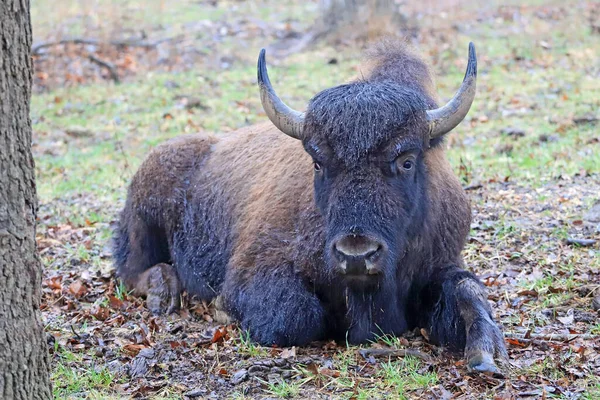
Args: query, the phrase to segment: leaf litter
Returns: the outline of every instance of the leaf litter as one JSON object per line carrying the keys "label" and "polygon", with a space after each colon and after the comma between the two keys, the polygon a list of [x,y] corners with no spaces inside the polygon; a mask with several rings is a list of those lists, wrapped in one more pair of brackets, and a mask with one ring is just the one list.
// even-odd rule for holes
{"label": "leaf litter", "polygon": [[[600,362],[600,285],[598,196],[600,185],[598,168],[555,177],[548,181],[535,182],[508,175],[490,179],[464,162],[459,167],[473,205],[473,222],[470,240],[464,253],[467,265],[480,276],[489,291],[489,299],[505,333],[511,363],[505,378],[469,374],[463,359],[428,343],[427,331],[410,332],[398,339],[381,338],[371,346],[349,347],[339,343],[323,342],[300,348],[262,348],[248,341],[246,333],[234,326],[215,323],[215,306],[183,297],[185,306],[178,315],[152,316],[143,301],[128,294],[114,277],[107,234],[118,213],[118,204],[83,193],[79,198],[60,198],[41,204],[37,239],[40,255],[45,265],[41,304],[54,363],[81,370],[103,365],[116,378],[103,391],[119,396],[144,397],[173,395],[190,398],[224,398],[236,393],[253,398],[263,397],[286,384],[297,388],[298,398],[382,398],[399,389],[381,375],[386,361],[401,365],[404,376],[410,376],[412,358],[418,359],[415,374],[437,376],[432,384],[409,386],[405,395],[412,398],[439,398],[468,399],[474,396],[498,399],[563,397],[576,398],[599,390]],[[34,58],[36,69],[35,84],[38,91],[110,80],[109,71],[85,57],[91,53],[114,65],[122,81],[147,71],[167,70],[172,72],[215,61],[205,53],[215,51],[224,34],[241,37],[241,41],[282,36],[266,24],[241,18],[233,22],[221,20],[200,23],[196,27],[212,39],[204,41],[205,49],[183,50],[196,30],[151,46],[65,43],[42,48]],[[524,122],[496,130],[507,144],[496,150],[500,157],[513,151],[509,144],[539,136],[539,144],[557,141],[577,126],[594,126],[599,116],[584,112],[549,120],[554,132],[538,134]],[[471,121],[472,129],[482,126],[497,118],[520,118],[539,111],[538,100],[524,95],[504,100],[495,98],[493,86],[489,81],[491,107]],[[528,6],[495,8],[483,21],[493,27],[498,19],[515,17],[541,24],[560,22],[571,14],[561,6]],[[498,63],[510,68],[534,69],[568,61],[551,52],[556,46],[550,39],[540,44],[539,57],[523,56],[518,45],[509,59],[490,60],[482,56],[482,64]],[[453,28],[424,31],[422,39],[431,50],[436,70],[451,68],[446,53],[451,46],[439,45]],[[202,98],[189,94],[176,98],[180,109],[211,110]],[[63,130],[65,143],[75,140],[92,140],[96,132],[78,126]],[[222,56],[216,68],[230,68],[236,57]],[[58,151],[42,141],[35,150],[37,154]],[[95,221],[86,218],[91,209],[103,215]],[[588,54],[575,49],[571,56],[585,60]],[[161,53],[176,54],[167,62],[162,62]],[[600,12],[592,4],[584,16]],[[457,144],[457,138],[450,138],[451,147]],[[593,205],[582,199],[596,199]],[[188,59],[185,52],[197,54]],[[250,110],[243,102],[237,106]]]}

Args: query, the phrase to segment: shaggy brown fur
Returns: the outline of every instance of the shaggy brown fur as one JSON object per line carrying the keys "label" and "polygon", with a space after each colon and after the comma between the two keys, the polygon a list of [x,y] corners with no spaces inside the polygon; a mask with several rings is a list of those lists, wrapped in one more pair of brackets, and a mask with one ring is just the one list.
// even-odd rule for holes
{"label": "shaggy brown fur", "polygon": [[[482,284],[464,269],[460,254],[470,227],[470,205],[447,159],[442,140],[429,141],[423,111],[436,107],[433,80],[425,63],[402,45],[384,42],[370,55],[370,72],[359,80],[320,92],[309,104],[304,129],[307,138],[301,142],[282,134],[270,122],[215,136],[183,136],[155,148],[133,179],[115,239],[115,257],[119,276],[142,295],[153,298],[153,311],[159,311],[163,299],[173,308],[173,298],[181,289],[208,301],[221,294],[225,307],[255,339],[262,344],[299,345],[328,337],[364,342],[381,333],[398,334],[418,326],[429,330],[432,340],[455,349],[466,349],[473,369],[494,370],[493,357],[506,355],[500,332],[493,322]],[[379,245],[370,275],[353,276],[340,274],[340,260],[336,245],[340,237],[363,238]],[[173,263],[172,271],[162,263]]]}

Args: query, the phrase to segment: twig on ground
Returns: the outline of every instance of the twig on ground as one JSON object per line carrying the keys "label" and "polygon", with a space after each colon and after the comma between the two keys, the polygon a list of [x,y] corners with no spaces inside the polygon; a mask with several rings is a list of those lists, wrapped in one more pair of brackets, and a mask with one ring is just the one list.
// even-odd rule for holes
{"label": "twig on ground", "polygon": [[117,67],[113,64],[108,62],[109,61],[102,60],[90,54],[88,57],[89,60],[108,70],[110,74],[112,80],[116,83],[120,83],[120,79],[117,71]]}
{"label": "twig on ground", "polygon": [[32,54],[37,56],[42,49],[59,45],[72,43],[72,44],[95,45],[99,45],[100,43],[99,41],[94,39],[78,38],[74,38],[72,39],[66,39],[58,41],[52,42],[45,42],[37,44],[32,46]]}
{"label": "twig on ground", "polygon": [[532,334],[526,335],[520,334],[510,333],[506,333],[504,338],[511,339],[516,339],[525,342],[529,340],[540,341],[552,341],[569,342],[579,338],[585,340],[593,340],[600,339],[600,335],[590,334]]}
{"label": "twig on ground", "polygon": [[369,348],[367,349],[360,349],[359,353],[363,358],[368,359],[369,357],[373,357],[377,358],[382,357],[404,357],[409,356],[421,359],[428,362],[432,361],[432,357],[427,354],[415,349],[407,349],[377,348]]}
{"label": "twig on ground", "polygon": [[579,117],[575,117],[572,121],[576,124],[594,124],[600,120],[600,118],[594,115],[591,115],[587,114],[589,115],[584,115]]}
{"label": "twig on ground", "polygon": [[91,38],[70,38],[57,41],[45,42],[32,46],[32,55],[38,55],[42,49],[50,47],[67,44],[93,45],[96,46],[103,44],[109,44],[115,46],[141,47],[148,48],[153,48],[162,43],[182,37],[180,35],[175,37],[159,39],[155,41],[150,42],[144,39],[129,39],[121,40],[103,41]]}
{"label": "twig on ground", "polygon": [[76,332],[73,325],[70,326],[72,333],[73,331],[73,333],[77,338],[77,339],[81,340],[81,336]]}
{"label": "twig on ground", "polygon": [[585,239],[571,238],[567,238],[566,240],[567,244],[573,244],[585,247],[593,246],[596,242],[596,240],[594,239]]}
{"label": "twig on ground", "polygon": [[599,292],[597,293],[600,294],[600,284],[588,284],[586,285],[582,285],[578,287],[575,289],[578,293],[580,296],[584,297],[593,296],[595,292]]}
{"label": "twig on ground", "polygon": [[476,190],[481,188],[484,186],[480,183],[474,183],[464,187],[463,186],[463,190],[467,191],[472,190]]}

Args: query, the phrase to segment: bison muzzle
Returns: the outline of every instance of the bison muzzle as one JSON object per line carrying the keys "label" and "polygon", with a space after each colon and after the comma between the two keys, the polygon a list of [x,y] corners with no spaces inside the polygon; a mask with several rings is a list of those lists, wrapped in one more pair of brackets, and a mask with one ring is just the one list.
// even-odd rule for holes
{"label": "bison muzzle", "polygon": [[432,342],[464,352],[472,369],[496,372],[495,361],[507,358],[502,334],[493,320],[485,288],[473,274],[465,270],[461,253],[470,228],[470,205],[446,157],[444,137],[464,119],[475,96],[477,70],[474,46],[470,43],[467,69],[461,88],[447,104],[438,107],[432,76],[426,64],[404,45],[383,41],[369,53],[369,70],[358,80],[322,91],[311,100],[305,112],[294,111],[278,97],[268,77],[264,50],[259,54],[258,81],[263,108],[271,121],[224,134],[182,136],[155,147],[133,178],[115,236],[114,256],[119,277],[138,295],[146,296],[150,309],[155,313],[177,311],[181,290],[208,302],[218,296],[225,309],[256,341],[264,345],[302,345],[327,337],[361,344],[383,334],[399,335],[417,327],[426,329]]}

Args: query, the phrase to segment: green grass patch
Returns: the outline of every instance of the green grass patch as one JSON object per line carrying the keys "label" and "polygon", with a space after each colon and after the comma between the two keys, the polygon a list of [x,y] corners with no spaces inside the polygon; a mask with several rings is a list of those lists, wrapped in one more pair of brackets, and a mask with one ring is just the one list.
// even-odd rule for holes
{"label": "green grass patch", "polygon": [[282,399],[295,398],[300,392],[300,383],[297,382],[289,383],[283,380],[276,382],[263,382],[266,386],[265,392],[272,395]]}
{"label": "green grass patch", "polygon": [[238,340],[236,340],[239,353],[245,355],[249,357],[264,357],[268,356],[267,348],[263,347],[259,345],[250,338],[250,333],[247,331],[238,328],[239,334]]}
{"label": "green grass patch", "polygon": [[404,399],[408,398],[408,393],[413,390],[420,389],[424,389],[430,386],[437,384],[438,378],[436,372],[425,372],[420,370],[421,364],[418,359],[411,357],[406,357],[399,361],[391,361],[385,362],[380,365],[381,369],[380,376],[382,379],[382,385],[397,395],[399,399]]}
{"label": "green grass patch", "polygon": [[102,366],[95,365],[76,367],[74,362],[80,358],[67,352],[61,352],[61,360],[54,366],[51,377],[53,384],[53,395],[55,399],[76,398],[106,398],[111,397],[111,385],[115,382],[115,378],[108,369]]}

